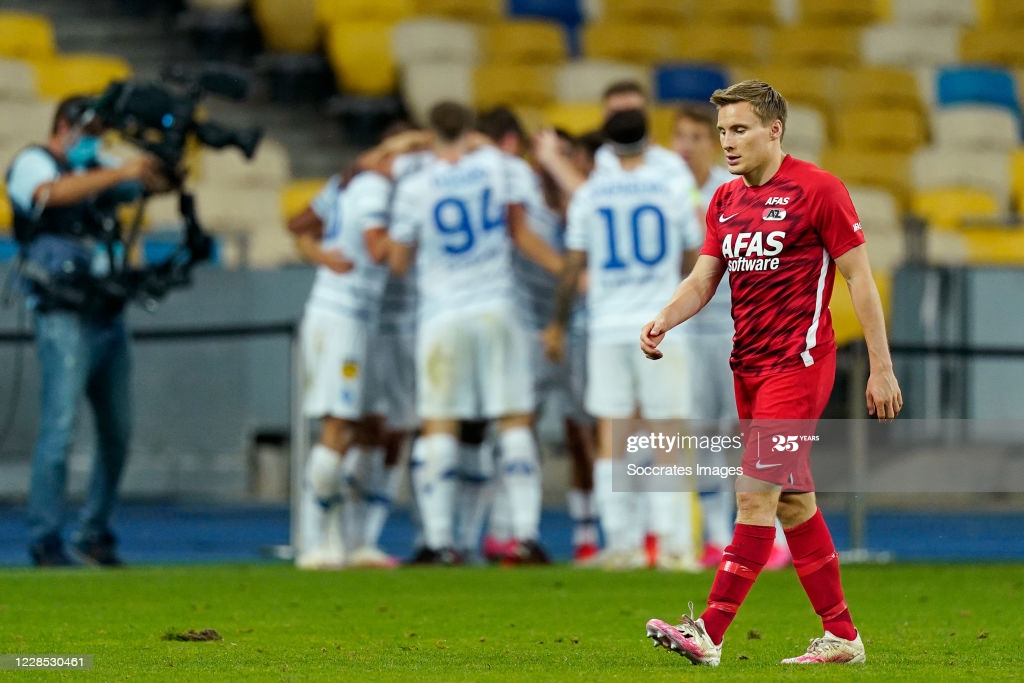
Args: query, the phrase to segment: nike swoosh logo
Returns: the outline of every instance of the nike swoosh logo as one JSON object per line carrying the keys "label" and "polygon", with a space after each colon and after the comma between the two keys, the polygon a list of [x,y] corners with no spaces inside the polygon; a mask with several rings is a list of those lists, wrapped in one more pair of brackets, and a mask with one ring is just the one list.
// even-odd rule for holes
{"label": "nike swoosh logo", "polygon": [[781,463],[771,464],[763,464],[759,462],[761,461],[756,461],[755,464],[756,469],[764,469],[781,466]]}
{"label": "nike swoosh logo", "polygon": [[729,216],[725,216],[720,214],[719,219],[719,223],[723,223],[738,215],[738,212]]}

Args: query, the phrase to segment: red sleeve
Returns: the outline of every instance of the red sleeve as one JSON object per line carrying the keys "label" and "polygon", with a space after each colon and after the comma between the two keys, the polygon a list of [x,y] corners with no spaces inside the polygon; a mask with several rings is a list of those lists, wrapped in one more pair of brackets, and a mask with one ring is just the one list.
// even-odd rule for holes
{"label": "red sleeve", "polygon": [[818,210],[815,223],[823,243],[830,256],[834,260],[853,248],[865,243],[865,239],[860,221],[847,188],[837,177],[824,173],[825,180],[819,185],[817,203]]}
{"label": "red sleeve", "polygon": [[716,216],[720,202],[723,189],[726,185],[721,185],[715,192],[709,205],[705,217],[706,230],[704,243],[699,254],[713,256],[724,261],[724,256],[722,252],[722,244],[717,232],[717,228],[718,222]]}

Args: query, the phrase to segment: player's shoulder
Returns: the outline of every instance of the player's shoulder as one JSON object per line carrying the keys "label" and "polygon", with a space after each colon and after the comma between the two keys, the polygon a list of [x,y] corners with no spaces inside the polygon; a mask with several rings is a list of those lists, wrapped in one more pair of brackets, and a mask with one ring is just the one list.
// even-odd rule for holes
{"label": "player's shoulder", "polygon": [[375,171],[367,171],[359,172],[350,182],[347,189],[352,190],[352,195],[359,192],[389,190],[391,186],[391,181],[385,176]]}
{"label": "player's shoulder", "polygon": [[790,178],[796,182],[807,191],[813,192],[821,190],[833,190],[844,186],[841,180],[833,174],[811,162],[787,155],[785,171]]}

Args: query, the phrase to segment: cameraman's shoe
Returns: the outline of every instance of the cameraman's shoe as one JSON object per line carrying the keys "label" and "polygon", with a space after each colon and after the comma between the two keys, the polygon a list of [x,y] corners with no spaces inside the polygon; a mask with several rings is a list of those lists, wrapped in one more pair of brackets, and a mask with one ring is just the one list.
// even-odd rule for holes
{"label": "cameraman's shoe", "polygon": [[59,538],[52,537],[48,537],[34,543],[29,547],[29,551],[33,565],[39,567],[73,567],[78,565],[67,554],[64,549],[63,545]]}
{"label": "cameraman's shoe", "polygon": [[121,567],[125,565],[115,551],[116,539],[113,534],[106,532],[83,536],[73,542],[72,548],[76,555],[84,562],[89,565],[105,567]]}

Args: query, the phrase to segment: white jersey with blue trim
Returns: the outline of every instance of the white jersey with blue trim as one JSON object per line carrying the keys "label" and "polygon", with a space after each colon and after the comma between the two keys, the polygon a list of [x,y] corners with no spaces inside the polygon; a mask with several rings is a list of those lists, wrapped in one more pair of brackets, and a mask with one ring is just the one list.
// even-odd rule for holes
{"label": "white jersey with blue trim", "polygon": [[[554,294],[558,279],[519,252],[514,250],[512,257],[513,270],[517,281],[516,298],[522,320],[531,330],[542,330],[550,321],[554,312]],[[564,220],[560,213],[549,207],[545,199],[539,176],[524,160],[510,156],[513,172],[517,174],[522,185],[530,188],[525,203],[529,228],[556,252],[564,252]]]}
{"label": "white jersey with blue trim", "polygon": [[[644,163],[660,171],[670,177],[679,177],[685,179],[691,188],[697,189],[697,183],[692,173],[686,163],[679,154],[655,144],[649,144],[644,152]],[[597,150],[595,157],[595,172],[602,172],[608,170],[620,170],[621,166],[618,158],[609,145],[604,145]]]}
{"label": "white jersey with blue trim", "polygon": [[453,163],[438,158],[398,184],[392,209],[391,238],[400,243],[416,244],[416,277],[421,321],[446,314],[476,309],[499,309],[513,306],[514,285],[511,264],[512,245],[507,226],[507,206],[526,202],[529,190],[521,186],[506,156],[493,147],[484,147],[466,154]]}
{"label": "white jersey with blue trim", "polygon": [[366,248],[364,234],[367,230],[387,226],[392,184],[385,176],[372,172],[363,172],[353,178],[345,189],[338,192],[330,219],[325,222],[321,248],[325,250],[340,250],[354,265],[353,269],[343,275],[323,266],[318,268],[309,300],[309,306],[344,314],[369,322],[375,322],[379,314],[382,296],[388,273],[386,265],[373,263]]}
{"label": "white jersey with blue trim", "polygon": [[[732,335],[734,331],[731,309],[731,292],[728,272],[726,271],[713,297],[704,308],[681,327],[685,332],[693,334],[727,334]],[[700,189],[700,215],[704,216],[718,187],[736,178],[722,166],[712,166],[708,179]]]}
{"label": "white jersey with blue trim", "polygon": [[645,163],[635,169],[607,168],[593,175],[576,192],[569,206],[566,246],[571,250],[586,251],[588,264],[587,306],[590,338],[606,342],[635,341],[643,324],[650,320],[671,297],[681,278],[682,253],[685,249],[698,248],[704,240],[693,201],[692,186],[687,177],[665,173],[663,168]]}

